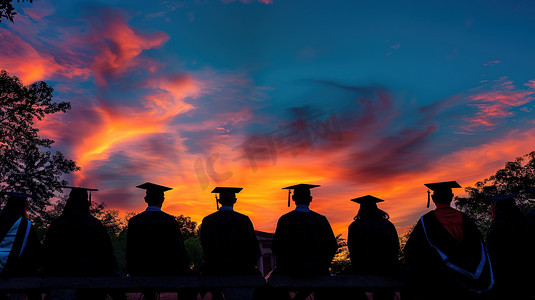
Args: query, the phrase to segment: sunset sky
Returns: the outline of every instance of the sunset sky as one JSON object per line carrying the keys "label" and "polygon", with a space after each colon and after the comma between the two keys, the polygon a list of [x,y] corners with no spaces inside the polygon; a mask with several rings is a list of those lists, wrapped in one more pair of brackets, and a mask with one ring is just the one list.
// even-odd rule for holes
{"label": "sunset sky", "polygon": [[189,216],[197,222],[216,209],[214,195],[209,192],[216,186],[243,186],[235,209],[250,216],[256,229],[273,233],[278,217],[294,208],[286,207],[287,191],[280,188],[299,183],[319,184],[310,208],[327,216],[336,234],[345,234],[359,207],[348,199],[369,194],[386,200],[378,206],[388,212],[401,233],[426,211],[427,191],[423,183],[456,180],[465,188],[489,176],[514,158],[535,150],[535,2],[529,1],[334,1],[245,0],[67,1],[37,0],[33,4],[13,2],[18,12],[14,24],[3,20],[0,24],[0,67],[28,84],[42,79],[55,88],[55,100],[69,101],[73,109],[40,122],[41,135],[55,140],[54,148],[77,162],[83,170],[67,178],[71,184],[101,189],[92,198],[122,212],[142,212],[144,191],[134,187],[147,181],[173,187],[166,195],[163,211]]}

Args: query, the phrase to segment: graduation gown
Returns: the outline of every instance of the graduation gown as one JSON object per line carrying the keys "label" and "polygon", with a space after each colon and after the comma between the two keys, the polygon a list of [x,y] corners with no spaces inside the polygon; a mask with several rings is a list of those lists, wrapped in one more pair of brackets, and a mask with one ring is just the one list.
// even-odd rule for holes
{"label": "graduation gown", "polygon": [[100,221],[91,215],[87,215],[85,222],[77,222],[64,217],[60,217],[52,222],[46,234],[44,244],[46,253],[45,268],[48,275],[55,276],[66,276],[70,277],[83,276],[115,276],[118,268],[116,259],[108,232]]}
{"label": "graduation gown", "polygon": [[[14,230],[9,233],[9,237],[7,233],[1,239],[3,262],[1,273],[3,276],[10,277],[22,277],[35,275],[40,266],[42,255],[42,247],[38,237],[31,223],[24,218],[21,218],[16,221],[10,227]],[[18,222],[18,228],[13,228],[13,225]]]}
{"label": "graduation gown", "polygon": [[463,221],[462,225],[463,237],[461,241],[457,241],[451,233],[443,227],[436,217],[433,210],[423,216],[415,226],[404,248],[405,256],[408,264],[413,291],[419,293],[423,299],[470,299],[486,293],[492,288],[494,280],[488,256],[477,227],[467,215],[463,214]]}
{"label": "graduation gown", "polygon": [[126,253],[127,259],[127,265],[129,274],[136,276],[164,276],[181,275],[185,273],[188,268],[188,257],[185,249],[179,224],[173,216],[161,211],[145,211],[131,218],[128,225]]}
{"label": "graduation gown", "polygon": [[261,255],[259,244],[256,237],[252,223],[248,217],[235,211],[220,210],[205,217],[200,227],[200,238],[204,255],[205,264],[202,273],[209,274],[238,275],[247,275],[260,274],[256,269],[256,263]]}
{"label": "graduation gown", "polygon": [[535,279],[533,272],[535,268],[535,259],[533,255],[535,252],[535,232],[531,221],[519,211],[508,215],[497,217],[489,229],[487,236],[487,246],[495,275],[496,281],[495,291],[498,296],[502,298],[519,299],[526,299],[535,294],[532,285]]}
{"label": "graduation gown", "polygon": [[328,275],[330,264],[335,254],[338,247],[337,242],[330,225],[326,217],[313,211],[307,212],[291,211],[281,217],[278,221],[272,244],[272,250],[276,257],[277,264],[274,274],[296,276]]}
{"label": "graduation gown", "polygon": [[400,249],[398,236],[394,225],[386,219],[369,219],[357,219],[349,226],[347,243],[351,259],[351,269],[353,274],[374,275],[393,275],[399,272],[399,261],[398,257]]}

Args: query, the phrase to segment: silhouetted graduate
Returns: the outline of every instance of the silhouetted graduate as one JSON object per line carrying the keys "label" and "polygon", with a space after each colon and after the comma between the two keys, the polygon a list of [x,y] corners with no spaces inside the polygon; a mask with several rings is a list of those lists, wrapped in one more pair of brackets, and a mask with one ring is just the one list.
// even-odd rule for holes
{"label": "silhouetted graduate", "polygon": [[27,198],[35,198],[34,196],[22,193],[6,192],[1,192],[0,195],[7,196],[7,201],[0,215],[0,275],[8,277],[22,277],[35,275],[40,266],[42,250],[40,241],[31,223],[27,218]]}
{"label": "silhouetted graduate", "polygon": [[421,299],[470,299],[486,293],[492,288],[494,280],[490,263],[487,252],[478,229],[470,217],[450,207],[453,197],[452,188],[460,188],[459,184],[454,181],[429,184],[424,185],[433,191],[432,199],[436,206],[435,210],[427,213],[420,218],[409,237],[404,250],[410,273],[414,292],[418,293]]}
{"label": "silhouetted graduate", "polygon": [[276,267],[273,274],[283,275],[298,276],[328,275],[330,264],[338,247],[337,242],[330,225],[326,217],[309,209],[309,205],[312,200],[310,189],[320,185],[300,184],[284,188],[289,190],[288,201],[290,201],[290,196],[291,190],[295,190],[292,198],[296,205],[296,209],[280,217],[278,221],[272,244],[272,250],[276,257]]}
{"label": "silhouetted graduate", "polygon": [[[534,196],[535,198],[535,187],[533,187],[526,190],[522,191],[528,197],[528,201],[532,203],[532,205],[535,201]],[[524,213],[530,222],[535,226],[535,209],[531,209]]]}
{"label": "silhouetted graduate", "polygon": [[520,210],[516,205],[515,200],[516,194],[510,194],[492,197],[485,200],[491,207],[493,221],[487,235],[487,246],[496,280],[495,290],[496,298],[501,299],[528,299],[535,294],[533,287],[531,286],[535,280],[535,276],[533,272],[535,268],[535,233],[531,222]]}
{"label": "silhouetted graduate", "polygon": [[[48,276],[73,277],[96,276],[116,276],[118,267],[109,235],[102,223],[90,214],[89,209],[90,205],[87,191],[98,191],[94,189],[75,187],[64,187],[71,189],[63,211],[59,218],[52,222],[46,233],[44,244],[46,253],[45,270]],[[97,292],[78,291],[77,299],[105,299],[107,293]]]}
{"label": "silhouetted graduate", "polygon": [[184,274],[188,269],[188,257],[184,246],[179,224],[173,216],[166,213],[161,210],[162,205],[165,199],[164,192],[173,189],[148,182],[137,187],[146,190],[145,202],[148,206],[145,211],[131,218],[128,223],[127,242],[126,248],[128,273],[135,276],[167,276]]}
{"label": "silhouetted graduate", "polygon": [[367,275],[383,275],[390,276],[398,273],[399,269],[399,261],[398,257],[400,249],[398,236],[395,227],[389,220],[389,215],[377,207],[377,203],[385,200],[368,195],[366,196],[357,198],[350,200],[360,204],[360,208],[357,215],[348,228],[348,238],[347,243],[350,254],[352,267],[352,273]]}
{"label": "silhouetted graduate", "polygon": [[236,193],[240,192],[243,188],[221,187],[217,187],[211,193],[219,193],[219,198],[216,198],[218,203],[222,205],[217,211],[205,217],[202,221],[200,228],[200,238],[203,250],[205,265],[203,269],[203,274],[236,275],[261,275],[256,267],[256,263],[261,255],[260,247],[255,234],[253,225],[251,221],[247,216],[234,211],[233,207],[237,200]]}

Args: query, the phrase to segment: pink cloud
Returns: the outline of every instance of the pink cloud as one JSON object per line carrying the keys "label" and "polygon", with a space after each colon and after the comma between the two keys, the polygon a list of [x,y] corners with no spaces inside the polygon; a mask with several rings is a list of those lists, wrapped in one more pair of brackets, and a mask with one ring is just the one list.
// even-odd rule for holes
{"label": "pink cloud", "polygon": [[37,2],[37,1],[30,6],[30,7],[22,9],[24,13],[36,21],[42,21],[42,19],[53,14],[55,10],[48,1],[41,1]]}
{"label": "pink cloud", "polygon": [[525,83],[525,86],[527,86],[531,88],[535,89],[535,80],[529,80],[528,83]]}
{"label": "pink cloud", "polygon": [[157,117],[162,119],[166,119],[188,111],[194,108],[193,105],[184,102],[184,99],[190,97],[194,98],[201,95],[202,87],[202,83],[194,79],[189,75],[168,75],[155,78],[149,79],[145,87],[152,89],[152,92],[145,96],[145,109],[144,114],[148,113],[152,117]]}
{"label": "pink cloud", "polygon": [[117,13],[111,12],[107,12],[96,22],[90,24],[90,34],[84,38],[91,46],[94,52],[94,56],[91,67],[95,73],[95,76],[99,85],[104,85],[106,80],[106,76],[119,74],[125,72],[127,69],[141,65],[148,69],[154,61],[146,59],[144,60],[138,57],[143,51],[160,47],[168,41],[169,36],[163,32],[147,33],[140,32],[127,24],[125,18]]}
{"label": "pink cloud", "polygon": [[[535,100],[535,91],[530,89],[519,89],[514,86],[513,82],[502,77],[499,81],[494,84],[491,91],[484,91],[468,96],[469,106],[476,108],[476,112],[474,116],[464,119],[469,123],[462,128],[470,131],[477,130],[489,130],[495,127],[505,118],[514,115],[513,108],[522,106],[534,100]],[[533,81],[524,84],[532,89]]]}
{"label": "pink cloud", "polygon": [[492,60],[494,61],[490,61],[488,62],[483,64],[484,66],[488,66],[498,64],[502,62],[498,60]]}

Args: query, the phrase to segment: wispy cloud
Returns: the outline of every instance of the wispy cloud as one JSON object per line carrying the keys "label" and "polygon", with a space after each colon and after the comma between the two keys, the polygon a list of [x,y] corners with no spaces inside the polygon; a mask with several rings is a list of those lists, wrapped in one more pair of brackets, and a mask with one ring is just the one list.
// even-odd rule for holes
{"label": "wispy cloud", "polygon": [[0,29],[0,46],[3,50],[0,53],[0,68],[5,69],[14,74],[19,76],[24,83],[31,83],[38,80],[44,80],[52,78],[69,78],[78,77],[87,78],[89,75],[89,70],[83,66],[78,66],[59,63],[54,56],[41,48],[40,45],[35,46],[6,29]]}
{"label": "wispy cloud", "polygon": [[469,131],[480,130],[492,130],[508,117],[515,114],[514,109],[522,106],[535,100],[535,90],[529,83],[525,84],[530,89],[521,89],[516,87],[513,83],[506,78],[493,82],[489,89],[476,89],[474,93],[467,96],[468,106],[476,109],[475,115],[465,118],[467,124],[462,128]]}
{"label": "wispy cloud", "polygon": [[273,0],[221,0],[225,3],[236,2],[238,2],[236,1],[244,3],[259,2],[265,4],[272,4],[273,2]]}
{"label": "wispy cloud", "polygon": [[489,66],[499,64],[502,62],[498,60],[493,60],[488,62],[487,62],[482,65],[487,66]]}

